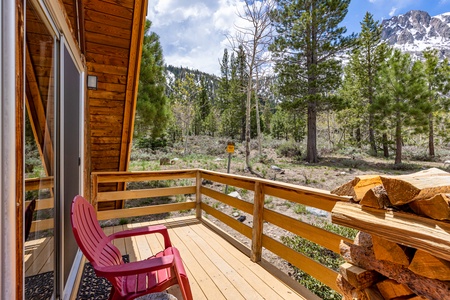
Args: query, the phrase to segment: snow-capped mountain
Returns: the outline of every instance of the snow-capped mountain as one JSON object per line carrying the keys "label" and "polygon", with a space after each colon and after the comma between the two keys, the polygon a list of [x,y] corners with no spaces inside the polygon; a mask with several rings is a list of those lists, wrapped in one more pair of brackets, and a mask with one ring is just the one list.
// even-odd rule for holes
{"label": "snow-capped mountain", "polygon": [[417,10],[412,10],[403,15],[395,16],[390,19],[382,21],[383,30],[382,35],[382,39],[386,41],[395,48],[400,49],[405,52],[409,52],[414,57],[422,57],[421,52],[428,48],[438,49],[441,58],[446,57],[450,59],[450,12],[432,17],[426,12]]}

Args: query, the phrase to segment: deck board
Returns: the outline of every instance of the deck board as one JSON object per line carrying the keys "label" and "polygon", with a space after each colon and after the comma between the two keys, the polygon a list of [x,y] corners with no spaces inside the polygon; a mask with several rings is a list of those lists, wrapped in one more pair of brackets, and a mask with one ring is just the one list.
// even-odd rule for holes
{"label": "deck board", "polygon": [[26,277],[35,275],[53,270],[54,264],[54,256],[53,252],[54,248],[53,241],[53,237],[48,237],[44,238],[40,238],[35,240],[27,241],[25,244],[25,251],[24,255],[25,265],[25,275]]}

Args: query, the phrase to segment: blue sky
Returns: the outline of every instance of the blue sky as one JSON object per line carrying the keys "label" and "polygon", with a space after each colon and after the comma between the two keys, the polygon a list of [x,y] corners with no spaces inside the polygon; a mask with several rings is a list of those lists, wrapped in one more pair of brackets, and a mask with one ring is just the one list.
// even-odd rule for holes
{"label": "blue sky", "polygon": [[[152,30],[159,35],[166,64],[187,67],[214,74],[219,75],[219,61],[222,57],[224,48],[229,48],[229,43],[225,34],[233,35],[234,29],[233,24],[240,21],[236,15],[236,10],[242,8],[243,0],[149,0],[148,18],[153,22]],[[450,0],[352,0],[346,17],[342,25],[347,27],[348,32],[359,32],[362,19],[367,11],[371,12],[376,20],[388,19],[393,16],[403,14],[411,10],[422,10],[428,12],[432,17],[450,11]]]}

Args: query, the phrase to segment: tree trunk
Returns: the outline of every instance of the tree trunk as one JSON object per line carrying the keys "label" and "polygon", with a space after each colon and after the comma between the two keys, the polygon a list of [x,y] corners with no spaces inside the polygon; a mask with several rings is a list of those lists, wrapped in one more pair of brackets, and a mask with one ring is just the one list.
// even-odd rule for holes
{"label": "tree trunk", "polygon": [[307,150],[306,161],[310,163],[317,163],[318,161],[317,144],[316,129],[317,109],[317,105],[315,101],[310,101],[308,104],[308,110],[307,131],[308,129],[307,136]]}
{"label": "tree trunk", "polygon": [[401,126],[402,124],[401,117],[397,112],[396,131],[395,135],[396,137],[396,149],[395,164],[401,164],[402,162],[402,130]]}
{"label": "tree trunk", "polygon": [[247,87],[247,93],[246,110],[245,121],[246,119],[245,130],[245,152],[245,165],[247,169],[251,170],[250,159],[249,161],[250,155],[250,137],[251,137],[250,133],[251,109],[252,87],[252,75],[250,71],[250,74]]}
{"label": "tree trunk", "polygon": [[362,141],[361,134],[361,129],[359,126],[356,130],[355,136],[358,148],[362,148],[362,146],[361,139]]}
{"label": "tree trunk", "polygon": [[375,138],[375,135],[373,127],[373,115],[371,114],[369,114],[369,140],[372,153],[375,156],[377,156],[377,150]]}
{"label": "tree trunk", "polygon": [[383,138],[383,154],[385,158],[389,158],[389,154],[388,141],[387,133],[383,133],[382,140]]}
{"label": "tree trunk", "polygon": [[262,140],[260,122],[259,103],[258,95],[259,85],[259,81],[258,70],[256,67],[256,80],[255,95],[255,99],[256,119],[257,130],[258,144],[258,151],[260,158],[262,155]]}
{"label": "tree trunk", "polygon": [[430,157],[434,157],[435,156],[434,139],[434,124],[433,115],[431,112],[429,115],[429,155]]}
{"label": "tree trunk", "polygon": [[330,124],[330,111],[327,111],[327,127],[328,135],[329,149],[333,149],[333,145],[331,129]]}

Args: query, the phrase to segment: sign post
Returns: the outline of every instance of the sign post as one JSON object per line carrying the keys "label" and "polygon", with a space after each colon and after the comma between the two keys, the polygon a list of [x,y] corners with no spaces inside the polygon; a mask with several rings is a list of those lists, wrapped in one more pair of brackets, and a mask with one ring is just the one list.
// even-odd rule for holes
{"label": "sign post", "polygon": [[[235,144],[232,142],[228,142],[227,147],[228,159],[228,163],[227,172],[229,175],[230,171],[231,155],[233,152],[234,154],[234,150]],[[228,194],[228,185],[226,185],[225,192],[225,194]]]}

